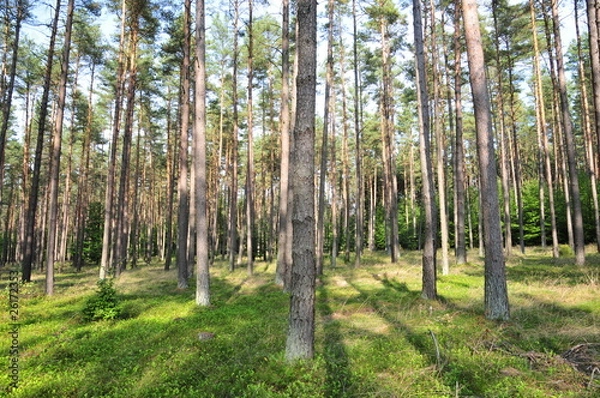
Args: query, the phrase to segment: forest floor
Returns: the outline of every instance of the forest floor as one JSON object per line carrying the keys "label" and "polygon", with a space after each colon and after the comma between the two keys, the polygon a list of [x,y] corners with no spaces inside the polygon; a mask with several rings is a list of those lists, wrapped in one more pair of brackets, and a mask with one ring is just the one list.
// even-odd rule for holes
{"label": "forest floor", "polygon": [[[225,263],[217,262],[211,268],[212,307],[199,309],[194,303],[193,277],[188,290],[177,290],[177,270],[164,271],[161,264],[146,265],[123,273],[115,283],[121,314],[117,320],[86,321],[82,311],[96,290],[97,268],[89,268],[77,273],[66,270],[56,275],[55,296],[45,297],[43,274],[34,274],[34,282],[20,287],[18,297],[9,295],[8,269],[0,270],[0,288],[4,309],[0,315],[0,396],[44,398],[81,397],[542,397],[600,397],[600,255],[589,253],[586,267],[575,267],[573,258],[552,259],[548,253],[530,247],[525,255],[515,255],[506,262],[512,319],[506,322],[487,321],[483,315],[483,262],[476,252],[470,253],[470,264],[452,267],[450,275],[438,277],[439,301],[421,300],[420,252],[404,252],[398,264],[392,265],[382,253],[364,254],[364,265],[357,269],[338,260],[337,268],[326,267],[317,287],[315,360],[289,365],[284,359],[289,297],[274,282],[275,263],[256,262],[252,277],[242,267],[230,273]],[[18,329],[11,318],[10,307],[18,307]],[[18,376],[18,388],[8,393],[14,375]]]}

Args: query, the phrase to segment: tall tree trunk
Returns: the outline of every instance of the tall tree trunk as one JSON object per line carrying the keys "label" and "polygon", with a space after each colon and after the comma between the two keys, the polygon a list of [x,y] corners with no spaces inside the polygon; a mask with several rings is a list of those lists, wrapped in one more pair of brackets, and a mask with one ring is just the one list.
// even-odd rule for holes
{"label": "tall tree trunk", "polygon": [[[144,175],[146,172],[146,162],[144,162],[144,170],[140,173],[140,152],[142,151],[141,144],[141,134],[143,119],[143,115],[141,115],[138,124],[138,128],[136,140],[134,173],[131,205],[132,213],[132,217],[130,237],[131,241],[130,245],[131,249],[131,268],[135,268],[137,266],[139,254],[139,241],[140,219],[139,203],[140,201],[139,189],[137,189],[141,177],[144,182],[146,179]],[[150,152],[149,157],[150,163],[152,163],[152,156]],[[146,259],[150,259],[150,253],[147,253]],[[151,241],[150,237],[148,237],[147,241]],[[147,224],[151,224],[149,219]],[[142,204],[144,200],[142,197]]]}
{"label": "tall tree trunk", "polygon": [[[2,103],[2,119],[0,127],[0,165],[3,165],[0,168],[0,198],[2,198],[3,187],[4,183],[5,163],[5,153],[8,128],[10,120],[12,99],[17,71],[17,65],[20,42],[20,35],[22,23],[26,16],[27,6],[27,1],[23,0],[16,0],[16,9],[14,13],[14,30],[11,48],[12,52],[9,73],[9,80],[6,88],[2,87],[1,97]],[[7,23],[6,30],[10,29]],[[9,13],[8,6],[6,12]],[[9,53],[6,51],[5,56]]]}
{"label": "tall tree trunk", "polygon": [[534,49],[534,64],[535,86],[536,110],[536,124],[538,132],[538,137],[541,154],[546,186],[548,190],[548,197],[550,210],[551,224],[552,248],[553,258],[558,258],[559,254],[558,245],[558,235],[556,221],[552,169],[550,154],[548,148],[548,135],[546,129],[547,124],[546,115],[546,109],[543,92],[542,77],[540,62],[539,43],[538,45],[534,0],[529,1]]}
{"label": "tall tree trunk", "polygon": [[119,188],[117,200],[116,217],[118,227],[115,242],[114,272],[117,277],[125,270],[127,264],[130,217],[129,193],[131,161],[131,152],[134,120],[135,96],[137,89],[137,52],[139,28],[139,19],[138,10],[133,10],[131,31],[130,34],[128,60],[128,73],[126,92],[126,107],[124,123],[123,143],[121,157],[121,164],[119,180]]}
{"label": "tall tree trunk", "polygon": [[579,28],[578,7],[577,0],[574,0],[574,15],[576,35],[578,72],[579,79],[579,88],[581,96],[581,122],[584,134],[584,144],[586,157],[587,169],[590,179],[590,183],[591,187],[595,230],[596,232],[596,243],[597,249],[600,249],[600,214],[598,198],[597,173],[596,164],[597,152],[594,151],[594,142],[590,118],[589,99],[587,89],[588,86],[583,58],[582,42]]}
{"label": "tall tree trunk", "polygon": [[206,196],[207,187],[206,180],[206,98],[205,39],[205,9],[204,0],[196,0],[196,53],[195,74],[196,78],[195,87],[194,138],[193,142],[194,154],[194,164],[196,184],[195,195],[196,221],[196,305],[205,306],[210,306],[210,289],[208,243],[208,230]]}
{"label": "tall tree trunk", "polygon": [[86,123],[83,142],[81,147],[82,157],[78,172],[79,176],[77,185],[76,214],[75,218],[76,228],[76,241],[74,254],[72,260],[74,268],[79,272],[84,264],[83,253],[85,234],[85,229],[89,199],[88,184],[89,176],[91,144],[93,113],[93,102],[95,71],[95,64],[93,63],[91,67],[90,85],[88,97],[88,111],[86,117]]}
{"label": "tall tree trunk", "polygon": [[[587,0],[588,33],[589,43],[589,56],[591,64],[592,93],[593,101],[593,111],[594,115],[593,120],[594,124],[593,131],[595,131],[596,146],[600,152],[600,40],[599,36],[600,24],[599,5],[597,0]],[[594,167],[597,178],[600,171],[600,156],[597,156]],[[600,252],[600,236],[597,239],[597,252]],[[599,234],[597,226],[597,236]]]}
{"label": "tall tree trunk", "polygon": [[191,31],[190,30],[191,8],[191,0],[185,0],[184,4],[183,25],[184,34],[183,49],[183,55],[181,69],[181,82],[180,97],[181,101],[180,118],[179,156],[178,205],[178,236],[177,255],[176,259],[178,272],[178,289],[186,289],[188,286],[188,237],[190,210],[189,209],[188,166],[189,134],[190,106],[190,83],[191,79],[190,72]]}
{"label": "tall tree trunk", "polygon": [[297,4],[297,22],[298,26],[297,43],[298,70],[297,81],[297,103],[294,130],[294,143],[292,175],[294,191],[293,218],[293,256],[291,293],[289,317],[289,325],[286,344],[286,360],[291,361],[312,358],[314,354],[315,308],[315,284],[316,270],[315,266],[314,205],[314,158],[315,122],[317,26],[317,0],[299,0]]}
{"label": "tall tree trunk", "polygon": [[462,71],[461,62],[462,48],[460,23],[461,19],[460,14],[461,13],[460,2],[455,2],[454,27],[454,80],[455,134],[456,139],[455,148],[455,180],[456,202],[456,232],[455,255],[457,264],[465,264],[467,261],[467,254],[465,238],[465,165],[464,154],[463,131],[462,104]]}
{"label": "tall tree trunk", "polygon": [[234,0],[234,22],[233,67],[232,83],[233,87],[232,97],[233,105],[233,135],[231,144],[232,148],[230,170],[230,190],[229,213],[229,266],[230,272],[234,270],[236,262],[236,255],[238,248],[237,218],[238,184],[238,134],[239,130],[238,109],[237,77],[238,69],[238,62],[239,10],[239,0]]}
{"label": "tall tree trunk", "polygon": [[329,141],[328,132],[330,124],[330,110],[332,109],[331,96],[331,89],[333,82],[333,39],[334,17],[334,0],[328,0],[328,32],[325,87],[324,92],[324,113],[320,163],[317,220],[316,241],[317,239],[316,254],[316,271],[318,275],[322,274],[323,266],[324,237],[325,233],[324,225],[325,207],[325,187],[328,171],[328,155]]}
{"label": "tall tree trunk", "polygon": [[431,157],[429,108],[429,99],[427,87],[421,8],[421,0],[413,0],[413,16],[416,62],[417,84],[418,84],[417,97],[419,105],[418,113],[419,117],[419,143],[421,163],[422,185],[422,198],[425,211],[424,242],[422,257],[422,286],[421,297],[428,299],[437,299],[436,267],[436,242],[437,230],[435,196],[433,178],[433,167]]}
{"label": "tall tree trunk", "polygon": [[42,97],[40,103],[40,110],[38,124],[38,135],[36,141],[36,147],[34,155],[34,160],[33,173],[31,177],[31,184],[27,206],[27,211],[25,219],[25,228],[22,271],[22,280],[25,282],[30,282],[33,263],[35,262],[35,253],[41,254],[36,249],[36,233],[37,212],[41,175],[41,166],[44,140],[44,136],[48,113],[49,95],[54,54],[58,23],[60,15],[60,0],[57,0],[50,38],[43,88]]}
{"label": "tall tree trunk", "polygon": [[[448,275],[450,271],[448,254],[449,250],[449,234],[446,193],[445,160],[445,150],[446,145],[441,117],[443,113],[440,91],[440,79],[436,29],[437,28],[435,7],[432,0],[430,0],[431,13],[430,17],[431,21],[432,67],[433,101],[434,106],[433,119],[437,153],[436,162],[438,189],[439,207],[440,248],[442,260],[442,271],[443,275]],[[434,189],[431,193],[435,196]]]}
{"label": "tall tree trunk", "polygon": [[519,153],[517,134],[518,124],[515,107],[515,90],[513,78],[513,62],[511,59],[511,51],[510,47],[507,51],[509,59],[509,68],[508,72],[509,88],[509,97],[510,107],[512,142],[511,153],[513,178],[517,209],[517,214],[519,230],[519,240],[520,250],[523,255],[525,253],[524,230],[524,216],[522,192],[522,182],[521,159]]}
{"label": "tall tree trunk", "polygon": [[551,0],[555,43],[556,62],[558,77],[558,86],[560,97],[561,122],[563,127],[564,141],[566,149],[567,160],[569,179],[569,189],[571,194],[572,204],[573,233],[574,241],[574,248],[576,259],[576,265],[585,265],[585,247],[583,227],[583,221],[578,176],[575,141],[569,110],[567,91],[567,86],[563,61],[563,56],[558,11],[557,0]]}
{"label": "tall tree trunk", "polygon": [[248,26],[247,30],[248,36],[248,58],[247,62],[248,66],[247,111],[247,141],[247,159],[246,182],[246,222],[247,226],[246,231],[247,267],[248,276],[253,274],[253,232],[255,215],[254,208],[254,170],[253,125],[253,89],[253,18],[252,14],[253,8],[252,0],[248,0],[249,14]]}
{"label": "tall tree trunk", "polygon": [[386,218],[388,226],[388,240],[391,263],[397,263],[399,254],[397,203],[396,167],[394,150],[393,129],[394,124],[393,119],[393,106],[391,68],[389,37],[389,31],[384,16],[379,16],[379,25],[381,40],[382,64],[382,91],[380,108],[382,113],[381,128],[383,147],[384,183],[385,200],[386,208]]}
{"label": "tall tree trunk", "polygon": [[282,80],[280,125],[281,135],[281,152],[280,185],[279,219],[277,263],[276,283],[283,285],[285,290],[290,290],[290,281],[289,277],[291,266],[291,246],[290,242],[292,238],[291,233],[292,226],[290,220],[291,207],[290,186],[290,148],[291,144],[290,129],[290,124],[289,95],[290,91],[289,84],[289,0],[282,0],[283,7],[282,36]]}
{"label": "tall tree trunk", "polygon": [[[330,265],[333,269],[336,265],[339,247],[338,208],[338,196],[337,181],[338,173],[337,169],[336,150],[335,116],[329,116],[328,119],[329,129],[331,133],[331,142],[329,143],[330,149],[328,150],[331,154],[331,167],[327,170],[330,178],[331,194],[331,242]],[[335,115],[335,89],[329,99],[329,115]],[[317,274],[322,274],[322,269],[317,268]],[[345,195],[341,194],[344,198],[345,201]]]}
{"label": "tall tree trunk", "polygon": [[[556,221],[556,210],[554,198],[554,186],[559,187],[562,180],[559,164],[559,145],[554,145],[554,175],[548,139],[546,109],[542,80],[542,70],[540,64],[540,55],[539,50],[534,53],[538,56],[533,60],[536,62],[536,80],[538,92],[538,106],[540,117],[540,123],[543,128],[541,132],[542,136],[542,148],[545,159],[546,178],[548,190],[552,225],[553,253],[554,258],[559,258],[558,237],[558,229]],[[556,86],[554,81],[556,78],[554,57],[552,53],[548,19],[546,11],[544,14],[545,34],[547,43],[551,77],[554,86]],[[556,90],[552,90],[553,102],[552,110],[553,136],[553,141],[557,142],[560,141],[560,128],[556,120],[556,102],[557,104]],[[572,235],[570,209],[567,213],[567,218],[569,242],[572,245],[573,240]],[[568,189],[565,193],[567,210],[570,208]],[[532,3],[529,8],[533,19],[535,16],[535,8]],[[534,40],[534,48],[539,47],[537,40]],[[534,38],[537,38],[537,31],[534,31]]]}
{"label": "tall tree trunk", "polygon": [[175,140],[173,136],[172,110],[170,94],[170,88],[167,95],[168,96],[166,114],[167,122],[167,165],[166,169],[167,179],[167,183],[166,187],[167,193],[167,205],[165,225],[165,265],[164,267],[165,271],[169,271],[172,262],[173,236],[173,220],[174,188],[176,175],[175,158]]}
{"label": "tall tree trunk", "polygon": [[482,206],[481,213],[483,217],[485,248],[485,316],[489,319],[505,320],[509,318],[509,309],[504,260],[502,246],[502,236],[500,224],[495,161],[489,96],[487,89],[483,48],[479,24],[479,17],[475,0],[462,0],[462,10],[464,25],[471,85],[476,126],[477,146],[479,162]]}
{"label": "tall tree trunk", "polygon": [[105,196],[104,217],[104,223],[102,247],[102,252],[99,276],[101,280],[108,276],[112,246],[112,242],[115,237],[114,207],[117,152],[117,144],[120,130],[123,95],[125,75],[125,27],[127,12],[126,1],[122,0],[121,5],[121,26],[119,46],[119,52],[117,78],[115,85],[115,101],[113,119],[111,149],[107,174],[107,179]]}
{"label": "tall tree trunk", "polygon": [[507,257],[512,254],[512,240],[511,217],[510,205],[511,200],[510,195],[510,182],[509,139],[505,125],[504,79],[504,70],[501,58],[500,37],[498,19],[498,3],[493,1],[492,6],[495,33],[494,37],[495,59],[497,71],[497,94],[496,99],[497,107],[498,131],[500,146],[500,157],[502,184],[504,227],[504,249]]}
{"label": "tall tree trunk", "polygon": [[359,71],[358,54],[358,32],[357,19],[356,0],[352,0],[353,34],[353,61],[354,83],[354,120],[355,142],[355,171],[356,175],[355,192],[356,197],[355,234],[355,267],[360,266],[363,247],[364,233],[364,187],[362,173],[362,161],[360,115],[360,108],[361,104],[360,97]]}
{"label": "tall tree trunk", "polygon": [[[46,294],[50,296],[54,294],[54,273],[55,249],[57,229],[58,203],[61,148],[62,138],[62,132],[66,99],[66,92],[68,76],[71,39],[74,5],[74,0],[69,0],[67,7],[67,14],[63,50],[61,60],[61,68],[58,95],[57,113],[55,117],[55,122],[53,131],[50,172],[49,191],[49,203],[48,207],[49,211],[46,262]],[[60,9],[60,0],[57,0],[56,8]]]}

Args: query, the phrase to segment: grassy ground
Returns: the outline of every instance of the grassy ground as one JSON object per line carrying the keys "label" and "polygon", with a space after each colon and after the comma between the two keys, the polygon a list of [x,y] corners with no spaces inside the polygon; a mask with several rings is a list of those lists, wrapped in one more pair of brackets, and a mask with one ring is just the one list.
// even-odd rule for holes
{"label": "grassy ground", "polygon": [[[439,277],[440,301],[432,302],[420,299],[420,253],[405,252],[398,265],[391,265],[382,254],[366,255],[364,267],[341,266],[326,269],[318,285],[316,341],[317,357],[313,361],[289,365],[283,360],[289,299],[273,282],[275,265],[257,262],[254,276],[248,277],[244,269],[229,273],[225,264],[216,263],[211,270],[212,307],[207,309],[194,306],[194,290],[176,290],[176,269],[165,273],[159,264],[126,271],[115,284],[123,310],[120,320],[85,322],[81,313],[88,298],[94,294],[97,273],[94,268],[79,273],[63,272],[56,276],[56,295],[50,298],[43,295],[43,275],[35,275],[35,283],[21,287],[19,294],[19,388],[9,396],[22,397],[354,397],[600,397],[600,383],[563,360],[560,355],[578,343],[600,343],[600,257],[590,254],[588,267],[573,267],[571,259],[552,260],[547,254],[530,250],[526,256],[515,256],[507,263],[512,316],[510,322],[490,322],[483,318],[483,271],[480,259],[470,252],[471,264],[453,268],[451,275]],[[0,395],[7,394],[12,326],[9,322],[8,270],[2,270],[0,285],[4,310],[0,316],[0,361],[4,364],[0,373]],[[204,331],[215,335],[210,340],[197,338]]]}

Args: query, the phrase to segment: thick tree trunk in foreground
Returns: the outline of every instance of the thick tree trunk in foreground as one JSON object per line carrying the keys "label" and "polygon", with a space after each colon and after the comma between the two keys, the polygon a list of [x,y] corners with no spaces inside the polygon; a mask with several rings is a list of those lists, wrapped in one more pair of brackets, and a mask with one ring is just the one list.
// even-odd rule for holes
{"label": "thick tree trunk in foreground", "polygon": [[294,132],[293,172],[292,176],[294,189],[293,218],[292,280],[288,331],[286,346],[286,359],[290,361],[313,358],[314,353],[315,283],[316,269],[315,265],[314,206],[314,157],[315,123],[316,69],[316,18],[317,4],[316,0],[299,0],[297,5],[298,31],[297,39],[298,51],[297,99],[296,118]]}
{"label": "thick tree trunk in foreground", "polygon": [[478,153],[480,173],[481,192],[485,247],[485,315],[487,319],[507,320],[509,316],[509,308],[502,243],[502,235],[500,223],[495,161],[489,97],[487,87],[484,58],[476,0],[463,0],[462,5],[471,85],[475,115]]}

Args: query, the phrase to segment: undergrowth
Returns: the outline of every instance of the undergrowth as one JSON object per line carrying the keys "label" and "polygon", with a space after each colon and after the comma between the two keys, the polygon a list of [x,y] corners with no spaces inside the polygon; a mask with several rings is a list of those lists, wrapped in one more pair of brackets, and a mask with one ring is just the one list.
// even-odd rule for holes
{"label": "undergrowth", "polygon": [[[317,288],[315,359],[288,365],[284,358],[289,296],[273,283],[275,264],[257,263],[252,277],[243,268],[229,273],[227,264],[217,262],[211,269],[211,308],[198,308],[194,303],[194,289],[177,290],[177,270],[165,272],[160,263],[125,271],[117,280],[96,284],[97,270],[57,273],[55,296],[43,296],[43,275],[34,275],[35,282],[20,290],[19,387],[9,395],[16,397],[357,397],[589,397],[600,395],[599,381],[575,369],[560,355],[578,343],[597,342],[600,316],[599,285],[588,276],[598,274],[600,260],[592,255],[587,267],[576,267],[567,261],[557,262],[540,252],[510,259],[507,270],[512,315],[509,322],[490,322],[483,317],[483,265],[473,252],[470,264],[452,268],[451,275],[439,276],[437,302],[420,298],[420,258],[418,252],[408,252],[393,266],[381,253],[365,254],[365,266],[326,268]],[[9,327],[7,309],[0,322],[0,361],[8,364]],[[0,284],[3,302],[8,302],[7,279],[2,273]],[[8,385],[8,371],[0,373],[1,388]]]}

